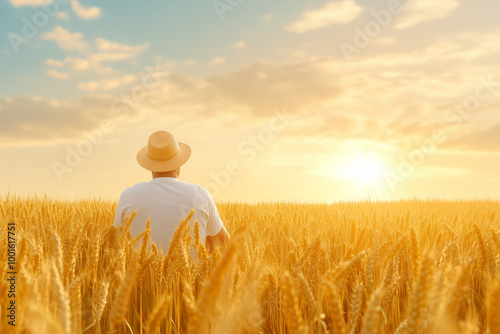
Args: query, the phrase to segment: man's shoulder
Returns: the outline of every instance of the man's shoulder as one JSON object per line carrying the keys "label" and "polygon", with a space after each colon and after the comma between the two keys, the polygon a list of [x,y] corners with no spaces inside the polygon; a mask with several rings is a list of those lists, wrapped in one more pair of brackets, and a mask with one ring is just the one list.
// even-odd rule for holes
{"label": "man's shoulder", "polygon": [[194,183],[187,182],[179,180],[178,179],[178,184],[182,186],[192,188],[196,190],[199,190],[204,189],[201,185]]}
{"label": "man's shoulder", "polygon": [[183,181],[179,181],[179,184],[182,186],[191,188],[197,195],[201,195],[204,199],[205,198],[209,196],[209,192],[202,186],[198,184],[194,183],[185,182]]}
{"label": "man's shoulder", "polygon": [[147,189],[150,188],[150,184],[147,182],[141,182],[127,188],[122,192],[122,196],[127,195],[135,194]]}
{"label": "man's shoulder", "polygon": [[[195,183],[191,183],[183,181],[177,180],[179,181],[174,183],[177,190],[182,192],[189,196],[195,196],[195,198],[202,199],[204,202],[210,198],[210,194],[207,189],[200,185]],[[130,199],[133,198],[142,197],[148,194],[152,190],[154,189],[154,185],[150,182],[141,182],[127,188],[122,192],[121,197]]]}

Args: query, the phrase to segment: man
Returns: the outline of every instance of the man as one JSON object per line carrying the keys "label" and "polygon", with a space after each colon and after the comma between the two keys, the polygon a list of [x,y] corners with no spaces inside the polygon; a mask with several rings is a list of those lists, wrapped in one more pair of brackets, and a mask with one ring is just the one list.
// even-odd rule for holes
{"label": "man", "polygon": [[160,248],[161,247],[166,251],[178,225],[189,213],[193,208],[195,212],[191,221],[193,227],[194,221],[198,221],[200,229],[200,241],[206,245],[208,249],[213,249],[215,244],[223,244],[228,241],[229,235],[224,226],[214,202],[208,191],[200,185],[179,181],[180,167],[191,157],[191,150],[188,145],[177,141],[171,133],[164,131],[157,131],[150,136],[148,144],[137,153],[137,160],[140,165],[151,172],[153,179],[148,182],[142,182],[126,189],[120,196],[115,217],[114,226],[119,227],[128,215],[136,210],[137,214],[129,229],[131,234],[134,238],[144,230],[148,219],[150,219],[151,229],[150,239]]}

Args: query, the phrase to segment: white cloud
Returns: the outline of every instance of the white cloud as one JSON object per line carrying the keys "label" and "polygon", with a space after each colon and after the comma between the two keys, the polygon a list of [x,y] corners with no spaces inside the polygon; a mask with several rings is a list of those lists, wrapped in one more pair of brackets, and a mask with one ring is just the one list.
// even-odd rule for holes
{"label": "white cloud", "polygon": [[67,57],[62,61],[51,59],[46,60],[46,64],[53,67],[60,68],[65,68],[66,70],[81,71],[85,71],[90,69],[94,71],[99,74],[107,74],[117,72],[110,67],[105,67],[101,66],[98,62],[94,62],[90,60],[84,58],[72,57]]}
{"label": "white cloud", "polygon": [[150,46],[148,42],[141,45],[131,46],[124,44],[117,43],[107,40],[100,38],[96,38],[95,42],[99,52],[89,55],[89,59],[97,62],[110,61],[117,61],[129,59],[136,57],[140,53],[145,50]]}
{"label": "white cloud", "polygon": [[448,16],[452,12],[458,8],[460,4],[458,0],[443,0],[439,1],[431,0],[409,0],[404,8],[406,14],[399,20],[395,27],[398,28],[405,28],[413,26],[425,21],[444,18]]}
{"label": "white cloud", "polygon": [[130,59],[135,57],[139,53],[121,52],[99,52],[97,53],[91,54],[87,57],[91,60],[96,62],[117,61],[125,60]]}
{"label": "white cloud", "polygon": [[239,43],[235,43],[234,46],[236,48],[242,48],[246,45],[245,44],[244,42],[237,42]]}
{"label": "white cloud", "polygon": [[9,0],[12,6],[16,7],[25,6],[30,6],[37,7],[42,5],[47,4],[52,2],[52,0]]}
{"label": "white cloud", "polygon": [[147,43],[140,45],[135,46],[131,46],[124,44],[117,43],[106,40],[102,38],[96,38],[96,45],[98,49],[98,50],[102,51],[125,52],[139,53],[146,49],[149,45],[149,43]]}
{"label": "white cloud", "polygon": [[266,21],[268,21],[272,19],[273,17],[273,15],[271,14],[267,14],[263,16],[262,15],[261,20]]}
{"label": "white cloud", "polygon": [[64,72],[59,72],[55,70],[49,70],[45,73],[50,77],[51,77],[59,79],[64,79],[68,78],[68,74]]}
{"label": "white cloud", "polygon": [[57,60],[51,59],[47,59],[46,62],[47,65],[55,67],[60,68],[64,67],[66,65],[62,62]]}
{"label": "white cloud", "polygon": [[80,71],[84,71],[90,68],[94,68],[97,72],[103,73],[108,71],[104,70],[103,72],[103,68],[101,68],[99,64],[92,63],[92,62],[87,59],[79,58],[71,58],[71,57],[66,59],[71,65],[74,69]]}
{"label": "white cloud", "polygon": [[357,4],[355,0],[343,0],[339,2],[329,2],[319,9],[305,12],[299,20],[286,27],[288,30],[297,33],[301,33],[322,28],[334,24],[346,24],[351,22],[359,16],[363,9],[363,7]]}
{"label": "white cloud", "polygon": [[68,20],[69,17],[68,12],[62,11],[61,11],[57,13],[57,17],[65,20]]}
{"label": "white cloud", "polygon": [[[93,50],[93,53],[83,52],[81,57],[67,57],[63,60],[58,60],[50,59],[46,60],[46,64],[52,67],[59,68],[64,68],[69,71],[68,75],[72,76],[75,72],[79,72],[91,70],[98,74],[116,74],[120,72],[108,66],[105,66],[101,63],[105,62],[120,61],[134,58],[143,51],[148,48],[149,43],[133,46],[113,42],[100,38],[96,38],[95,42],[95,46],[90,46],[89,49]],[[64,49],[68,50],[83,49],[87,47],[87,43],[81,34],[77,33],[72,34],[59,26],[53,31],[44,35],[44,38],[54,40]]]}
{"label": "white cloud", "polygon": [[80,71],[83,71],[89,69],[92,65],[92,64],[89,60],[81,58],[71,57],[67,57],[65,60],[66,63],[70,65],[73,69]]}
{"label": "white cloud", "polygon": [[83,82],[79,84],[79,88],[85,91],[107,90],[111,90],[127,84],[129,84],[135,81],[136,77],[132,75],[125,75],[118,78],[111,78],[103,79],[99,81],[95,81]]}
{"label": "white cloud", "polygon": [[49,40],[53,40],[62,48],[66,50],[81,50],[87,48],[87,42],[83,40],[83,35],[80,33],[72,33],[65,29],[59,26],[57,26],[53,31],[45,33],[42,38]]}
{"label": "white cloud", "polygon": [[222,64],[226,62],[226,59],[221,57],[217,57],[215,58],[208,63],[211,65],[215,65]]}
{"label": "white cloud", "polygon": [[100,8],[96,7],[92,7],[86,8],[81,5],[77,0],[71,0],[71,5],[73,10],[80,18],[85,19],[95,19],[99,17],[101,13],[101,12]]}

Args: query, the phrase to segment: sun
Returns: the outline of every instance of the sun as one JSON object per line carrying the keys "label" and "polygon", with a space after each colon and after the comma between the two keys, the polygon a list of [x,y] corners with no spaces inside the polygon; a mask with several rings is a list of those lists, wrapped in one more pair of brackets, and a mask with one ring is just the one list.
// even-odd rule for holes
{"label": "sun", "polygon": [[383,165],[380,160],[374,155],[367,155],[359,154],[354,157],[349,158],[345,165],[341,168],[340,172],[344,178],[354,181],[360,186],[364,187],[369,186],[373,186],[378,185],[383,178],[384,173],[384,169]]}

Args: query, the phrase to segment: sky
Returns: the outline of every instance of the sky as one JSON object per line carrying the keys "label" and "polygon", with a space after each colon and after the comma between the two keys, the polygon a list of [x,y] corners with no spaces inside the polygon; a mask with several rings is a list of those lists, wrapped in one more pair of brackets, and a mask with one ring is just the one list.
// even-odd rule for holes
{"label": "sky", "polygon": [[116,200],[126,187],[151,180],[151,174],[136,163],[136,155],[154,131],[166,130],[193,149],[191,159],[181,168],[180,180],[205,186],[217,201],[248,202],[273,201],[329,202],[371,199],[432,198],[454,199],[499,198],[500,180],[500,2],[493,0],[405,0],[270,1],[256,0],[184,1],[1,0],[0,11],[0,195],[47,196],[59,199],[99,198]]}

